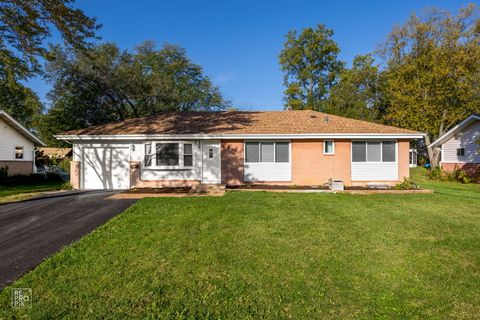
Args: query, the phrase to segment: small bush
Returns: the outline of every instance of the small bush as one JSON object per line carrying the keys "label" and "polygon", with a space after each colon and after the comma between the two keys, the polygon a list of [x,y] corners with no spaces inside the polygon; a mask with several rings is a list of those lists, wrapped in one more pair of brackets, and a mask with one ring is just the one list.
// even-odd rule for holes
{"label": "small bush", "polygon": [[440,168],[441,167],[435,167],[437,168],[430,169],[427,175],[431,180],[450,181],[458,182],[466,184],[467,183],[471,183],[475,180],[464,170],[456,167],[455,168],[452,172],[447,172]]}
{"label": "small bush", "polygon": [[69,182],[65,182],[61,185],[61,189],[66,190],[71,190],[73,189],[73,185]]}
{"label": "small bush", "polygon": [[51,182],[59,182],[63,181],[63,180],[60,174],[55,172],[47,172],[46,175],[46,181]]}
{"label": "small bush", "polygon": [[69,160],[66,158],[62,160],[58,165],[63,171],[67,173],[70,172],[70,160]]}
{"label": "small bush", "polygon": [[445,181],[446,179],[446,174],[442,168],[440,167],[434,167],[436,168],[431,168],[427,173],[427,177],[432,180],[438,180]]}
{"label": "small bush", "polygon": [[8,176],[8,166],[4,167],[0,167],[0,181],[1,181],[7,178]]}
{"label": "small bush", "polygon": [[462,169],[456,168],[453,172],[449,174],[450,178],[452,181],[456,181],[465,184],[474,182],[473,181],[473,180],[466,171]]}
{"label": "small bush", "polygon": [[399,183],[395,185],[394,189],[399,190],[406,190],[419,189],[419,186],[410,179],[408,178],[404,178],[403,182]]}

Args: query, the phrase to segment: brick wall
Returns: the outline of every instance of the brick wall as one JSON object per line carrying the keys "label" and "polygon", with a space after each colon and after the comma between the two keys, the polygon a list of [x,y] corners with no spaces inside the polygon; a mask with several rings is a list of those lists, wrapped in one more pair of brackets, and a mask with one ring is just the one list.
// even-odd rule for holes
{"label": "brick wall", "polygon": [[79,189],[80,187],[80,161],[71,161],[70,164],[70,182],[74,190],[75,189]]}
{"label": "brick wall", "polygon": [[8,167],[8,174],[9,176],[16,175],[29,175],[33,173],[33,162],[31,161],[0,161],[0,167]]}
{"label": "brick wall", "polygon": [[130,188],[155,188],[168,187],[191,186],[198,186],[201,182],[198,180],[141,180],[141,170],[140,161],[130,161]]}

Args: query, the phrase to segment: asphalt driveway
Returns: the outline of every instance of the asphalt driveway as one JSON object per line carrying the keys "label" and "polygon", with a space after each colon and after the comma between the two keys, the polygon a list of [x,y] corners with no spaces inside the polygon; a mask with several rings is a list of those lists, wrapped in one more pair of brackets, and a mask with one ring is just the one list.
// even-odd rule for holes
{"label": "asphalt driveway", "polygon": [[137,200],[125,199],[106,199],[117,192],[103,191],[90,191],[79,193],[69,193],[59,196],[3,205],[0,205],[0,289],[4,287],[40,263],[47,257],[86,234],[92,231],[133,204]]}

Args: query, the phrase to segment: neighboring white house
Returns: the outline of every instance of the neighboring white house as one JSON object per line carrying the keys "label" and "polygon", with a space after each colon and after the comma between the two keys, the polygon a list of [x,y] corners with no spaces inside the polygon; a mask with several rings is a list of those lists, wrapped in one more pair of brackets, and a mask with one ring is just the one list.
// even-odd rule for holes
{"label": "neighboring white house", "polygon": [[480,115],[476,114],[473,114],[456,126],[444,134],[431,144],[432,147],[441,149],[441,167],[447,171],[451,171],[457,168],[463,169],[472,174],[480,167],[480,147],[479,143],[480,135]]}
{"label": "neighboring white house", "polygon": [[8,167],[8,175],[25,174],[30,174],[34,172],[35,152],[35,146],[46,146],[43,142],[17,121],[3,110],[0,110],[0,167]]}

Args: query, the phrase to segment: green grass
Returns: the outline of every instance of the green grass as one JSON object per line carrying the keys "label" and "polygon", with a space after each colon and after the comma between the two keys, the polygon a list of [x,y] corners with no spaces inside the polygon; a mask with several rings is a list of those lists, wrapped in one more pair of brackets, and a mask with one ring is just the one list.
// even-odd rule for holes
{"label": "green grass", "polygon": [[253,192],[232,192],[223,197],[168,198],[144,199],[91,234],[60,252],[14,283],[12,287],[32,287],[34,300],[32,309],[12,310],[10,306],[10,287],[0,293],[0,317],[59,318],[219,318],[370,319],[443,318],[472,319],[480,315],[480,186],[427,181],[420,170],[415,170],[414,177],[422,186],[435,189],[435,194],[389,195],[304,194]]}
{"label": "green grass", "polygon": [[0,186],[0,197],[3,197],[17,194],[26,193],[37,192],[41,192],[55,190],[60,190],[64,183],[62,182],[43,182],[43,183],[27,185],[7,186]]}
{"label": "green grass", "polygon": [[60,190],[63,188],[64,184],[63,182],[41,182],[43,183],[30,184],[26,185],[6,186],[0,186],[0,203],[4,202],[8,202],[18,200],[22,200],[38,194],[42,192]]}

